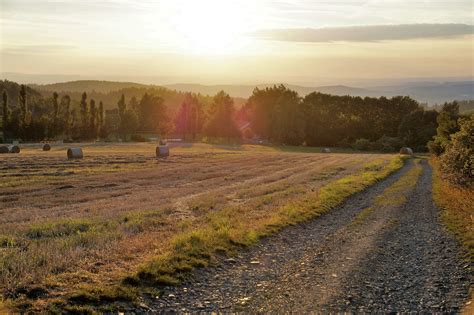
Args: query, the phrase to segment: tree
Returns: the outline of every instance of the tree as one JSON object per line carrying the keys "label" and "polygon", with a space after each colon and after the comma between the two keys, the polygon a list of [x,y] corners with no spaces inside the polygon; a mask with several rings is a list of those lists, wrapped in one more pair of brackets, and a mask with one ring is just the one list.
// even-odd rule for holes
{"label": "tree", "polygon": [[52,101],[53,105],[53,113],[50,126],[48,133],[50,137],[54,137],[59,131],[59,122],[58,118],[59,114],[59,106],[58,97],[59,97],[58,93],[54,92],[53,95]]}
{"label": "tree", "polygon": [[171,129],[171,125],[166,106],[165,107],[163,99],[157,96],[145,93],[140,101],[139,106],[139,113],[138,117],[139,123],[141,130],[149,132],[157,132],[163,135],[167,134]]}
{"label": "tree", "polygon": [[297,93],[287,88],[283,85],[275,86],[263,89],[255,89],[246,106],[248,108],[253,130],[261,137],[282,143],[293,144],[302,144],[305,132],[304,127],[305,123],[303,106]]}
{"label": "tree", "polygon": [[104,110],[103,103],[101,100],[99,104],[98,119],[98,133],[101,138],[105,138],[107,135],[106,131],[104,127]]}
{"label": "tree", "polygon": [[96,139],[97,137],[97,112],[95,102],[92,98],[90,101],[90,117],[89,134],[91,139]]}
{"label": "tree", "polygon": [[437,118],[438,127],[437,128],[437,133],[433,140],[428,145],[430,152],[438,156],[442,154],[445,150],[450,141],[450,136],[458,131],[459,131],[458,119],[459,117],[459,106],[457,102],[450,103],[445,103],[442,108],[442,109]]}
{"label": "tree", "polygon": [[130,110],[126,110],[121,121],[121,127],[124,134],[130,134],[136,132],[136,131],[138,127],[138,119],[136,113],[132,110],[128,109]]}
{"label": "tree", "polygon": [[126,107],[125,98],[124,94],[122,94],[117,104],[118,106],[119,115],[120,119],[120,124],[119,131],[122,136],[122,138],[125,138],[126,136],[126,128],[125,124],[127,124],[125,116],[126,111]]}
{"label": "tree", "polygon": [[88,134],[89,122],[88,117],[89,113],[87,101],[87,94],[88,93],[84,92],[81,97],[80,107],[81,123],[81,137],[83,138],[87,138]]}
{"label": "tree", "polygon": [[210,118],[207,126],[205,132],[207,136],[216,137],[221,137],[229,139],[232,138],[240,137],[240,133],[238,129],[234,120],[234,106],[233,99],[227,94],[223,91],[221,91],[215,95],[211,107]]}
{"label": "tree", "polygon": [[8,99],[8,95],[6,91],[7,90],[4,90],[2,96],[3,101],[2,106],[2,124],[3,138],[3,142],[6,142],[7,136],[7,130],[9,122],[9,116]]}
{"label": "tree", "polygon": [[436,134],[438,112],[434,111],[424,111],[421,107],[419,109],[410,113],[404,117],[399,126],[398,137],[403,141],[405,145],[415,149],[417,151],[426,151],[426,145]]}
{"label": "tree", "polygon": [[20,114],[20,122],[22,126],[25,126],[27,123],[27,116],[28,112],[27,101],[27,96],[26,89],[25,85],[21,85],[20,93],[19,94]]}
{"label": "tree", "polygon": [[70,118],[71,116],[70,111],[70,107],[71,99],[69,95],[64,95],[61,99],[61,106],[63,115],[62,122],[62,128],[64,133],[69,140],[70,135],[71,123]]}
{"label": "tree", "polygon": [[196,134],[201,132],[204,124],[205,114],[204,116],[203,106],[196,96],[190,93],[186,93],[185,97],[177,114],[174,121],[175,125],[175,132],[182,134],[182,138],[185,139],[187,134],[191,134],[194,141],[197,135]]}
{"label": "tree", "polygon": [[451,142],[447,144],[445,152],[440,158],[440,169],[442,172],[444,178],[455,184],[470,187],[472,187],[474,182],[474,176],[473,172],[474,166],[474,113],[468,119],[460,119],[459,127],[459,131],[450,136]]}
{"label": "tree", "polygon": [[303,108],[297,92],[288,89],[284,88],[280,88],[280,95],[276,102],[274,110],[274,118],[272,134],[272,138],[281,143],[292,145],[301,145],[304,139],[305,120]]}
{"label": "tree", "polygon": [[130,99],[128,108],[132,110],[137,114],[138,117],[139,109],[139,104],[135,96],[134,96]]}

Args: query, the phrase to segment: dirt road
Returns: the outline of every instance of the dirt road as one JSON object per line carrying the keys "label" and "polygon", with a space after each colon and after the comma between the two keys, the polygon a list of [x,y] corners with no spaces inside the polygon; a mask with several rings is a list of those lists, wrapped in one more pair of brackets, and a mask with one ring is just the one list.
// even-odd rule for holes
{"label": "dirt road", "polygon": [[141,310],[151,310],[169,312],[198,311],[289,312],[334,311],[457,312],[466,301],[471,280],[470,266],[461,259],[458,245],[439,222],[439,211],[433,202],[431,191],[431,167],[424,161],[410,161],[402,170],[367,190],[351,198],[341,206],[322,217],[304,224],[288,228],[233,258],[224,258],[212,267],[200,270],[186,283],[178,287],[166,287],[162,296],[144,298]]}

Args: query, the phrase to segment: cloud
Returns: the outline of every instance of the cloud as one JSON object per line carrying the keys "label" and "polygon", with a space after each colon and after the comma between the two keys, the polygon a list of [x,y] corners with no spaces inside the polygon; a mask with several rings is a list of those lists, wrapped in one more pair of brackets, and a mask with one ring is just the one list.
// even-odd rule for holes
{"label": "cloud", "polygon": [[73,50],[78,48],[77,46],[71,45],[47,44],[41,45],[18,45],[14,46],[6,47],[0,50],[0,51],[4,53],[15,54],[44,54],[63,53],[64,51],[68,51]]}
{"label": "cloud", "polygon": [[299,42],[334,42],[338,41],[357,42],[364,42],[394,40],[400,40],[453,37],[474,34],[474,25],[460,24],[400,24],[398,25],[380,25],[315,28],[271,29],[257,31],[251,34],[257,38],[267,40]]}

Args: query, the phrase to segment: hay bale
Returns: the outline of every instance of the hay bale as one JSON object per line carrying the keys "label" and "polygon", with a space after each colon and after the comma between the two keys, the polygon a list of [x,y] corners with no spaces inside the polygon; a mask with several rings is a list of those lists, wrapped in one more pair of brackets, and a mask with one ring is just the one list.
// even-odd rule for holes
{"label": "hay bale", "polygon": [[83,157],[83,153],[82,149],[77,147],[78,148],[69,148],[67,151],[67,155],[68,159],[82,159]]}
{"label": "hay bale", "polygon": [[412,149],[408,147],[402,147],[400,150],[400,154],[403,155],[408,155],[413,156],[414,154]]}
{"label": "hay bale", "polygon": [[43,151],[50,151],[51,150],[51,146],[48,144],[44,144],[43,147]]}
{"label": "hay bale", "polygon": [[5,153],[10,153],[9,147],[7,146],[0,146],[0,154]]}
{"label": "hay bale", "polygon": [[14,153],[17,154],[21,152],[19,151],[21,151],[19,146],[15,145],[10,145],[9,148],[10,153]]}
{"label": "hay bale", "polygon": [[331,150],[328,148],[324,148],[323,151],[323,153],[331,153]]}
{"label": "hay bale", "polygon": [[169,149],[168,145],[161,145],[161,144],[156,147],[156,156],[159,158],[168,157],[169,155]]}

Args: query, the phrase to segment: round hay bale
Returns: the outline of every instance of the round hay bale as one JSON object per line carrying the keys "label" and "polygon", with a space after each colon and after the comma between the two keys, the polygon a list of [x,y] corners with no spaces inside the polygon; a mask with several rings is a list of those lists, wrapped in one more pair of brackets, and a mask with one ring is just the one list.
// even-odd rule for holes
{"label": "round hay bale", "polygon": [[400,154],[403,155],[408,155],[413,156],[413,154],[414,154],[412,149],[408,147],[402,147],[400,150]]}
{"label": "round hay bale", "polygon": [[10,151],[8,146],[0,146],[0,154],[5,153],[9,153]]}
{"label": "round hay bale", "polygon": [[83,152],[81,148],[69,148],[67,151],[67,155],[68,159],[82,159],[83,157]]}
{"label": "round hay bale", "polygon": [[331,153],[331,150],[328,148],[324,148],[323,151],[323,153]]}
{"label": "round hay bale", "polygon": [[43,151],[50,151],[51,150],[51,146],[48,144],[44,144],[43,147]]}
{"label": "round hay bale", "polygon": [[158,145],[156,148],[156,156],[159,158],[168,157],[169,155],[169,147],[166,145]]}
{"label": "round hay bale", "polygon": [[10,145],[9,148],[10,153],[14,153],[17,154],[21,152],[19,151],[21,151],[19,146],[15,145]]}

